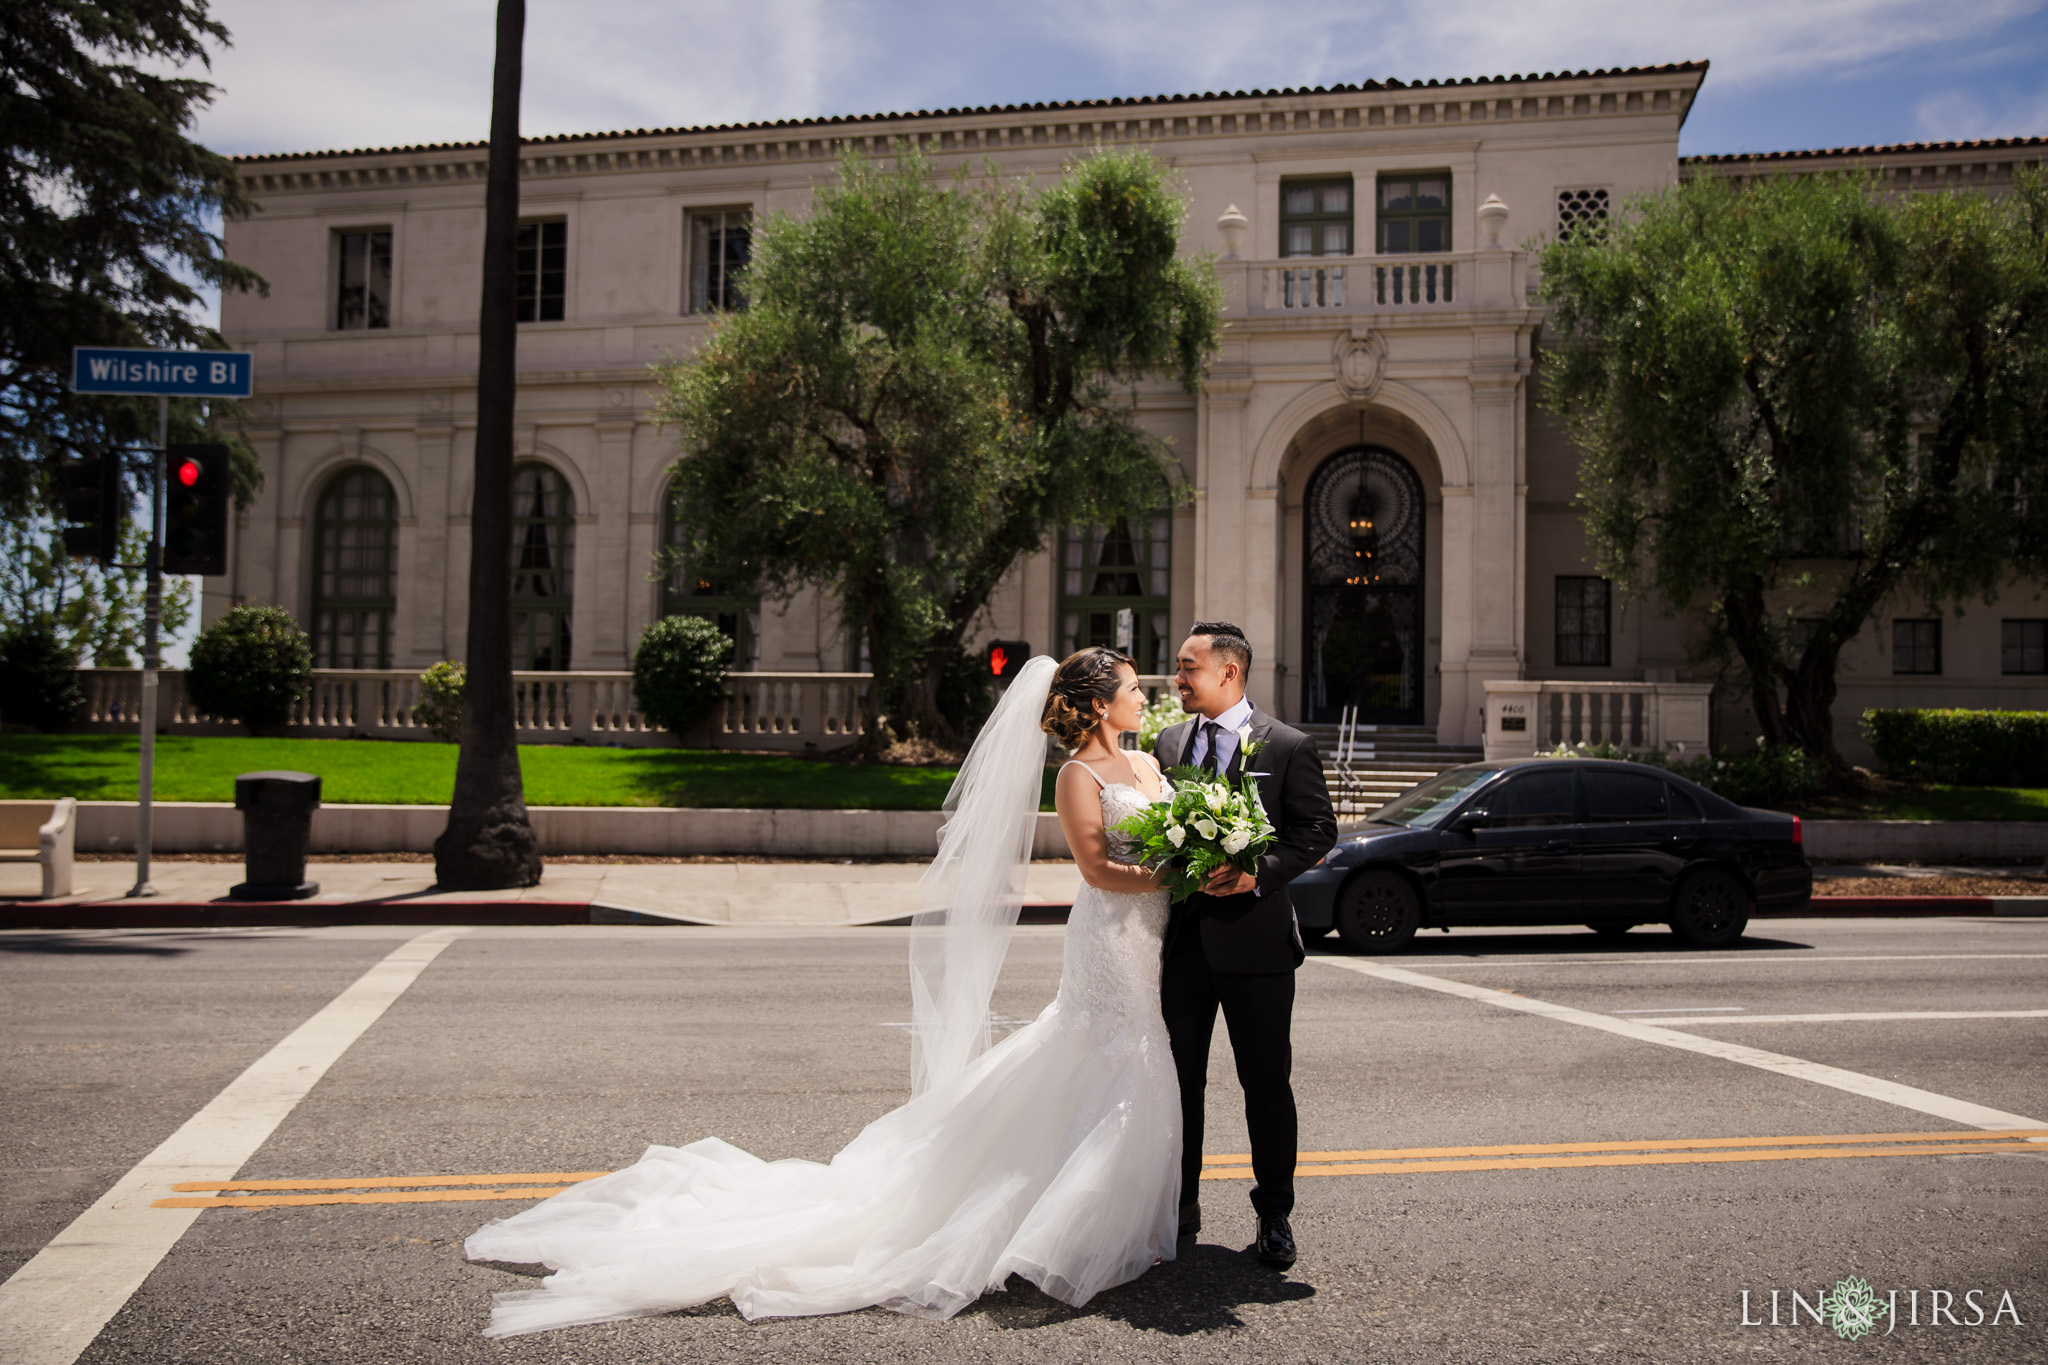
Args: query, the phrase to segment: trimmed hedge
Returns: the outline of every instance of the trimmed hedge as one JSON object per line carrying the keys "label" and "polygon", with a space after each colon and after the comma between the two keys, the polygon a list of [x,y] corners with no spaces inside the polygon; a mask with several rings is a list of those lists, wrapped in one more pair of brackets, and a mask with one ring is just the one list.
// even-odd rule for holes
{"label": "trimmed hedge", "polygon": [[711,714],[726,698],[727,665],[735,645],[713,622],[696,617],[670,616],[652,623],[643,634],[633,659],[635,699],[642,713],[671,732],[680,741],[685,733]]}
{"label": "trimmed hedge", "polygon": [[1863,731],[1885,770],[1897,776],[1978,786],[2048,787],[2048,712],[1947,709],[1869,709],[1860,717]]}
{"label": "trimmed hedge", "polygon": [[221,616],[193,645],[185,681],[188,697],[197,708],[209,716],[241,723],[259,731],[284,725],[295,702],[305,694],[310,683],[313,655],[308,639],[289,612],[278,606],[250,606],[235,607]]}

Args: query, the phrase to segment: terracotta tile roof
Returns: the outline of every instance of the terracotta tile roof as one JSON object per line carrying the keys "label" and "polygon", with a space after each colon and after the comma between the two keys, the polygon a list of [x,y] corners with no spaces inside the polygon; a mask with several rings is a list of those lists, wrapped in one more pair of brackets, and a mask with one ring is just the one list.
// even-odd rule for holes
{"label": "terracotta tile roof", "polygon": [[1945,152],[2048,148],[2048,137],[2025,137],[1961,141],[1927,142],[1754,153],[1734,153],[1687,156],[1680,159],[1683,166],[1717,166],[1750,163],[1778,163],[1820,158],[1861,157],[1916,155]]}
{"label": "terracotta tile roof", "polygon": [[[1707,72],[1707,60],[1651,66],[1472,77],[1406,82],[1397,79],[1325,86],[982,106],[727,124],[552,135],[524,138],[521,145],[528,147],[638,138],[783,129],[829,128],[933,118],[1172,106],[1208,102],[1346,93],[1458,88],[1523,84],[1579,79]],[[487,140],[235,156],[236,163],[305,161],[313,159],[486,149]]]}

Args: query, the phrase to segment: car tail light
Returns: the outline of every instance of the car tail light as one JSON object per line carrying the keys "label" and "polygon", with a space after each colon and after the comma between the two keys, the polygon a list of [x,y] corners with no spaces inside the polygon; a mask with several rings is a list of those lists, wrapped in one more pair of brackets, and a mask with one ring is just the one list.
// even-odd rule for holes
{"label": "car tail light", "polygon": [[1795,815],[1793,819],[1791,843],[1795,846],[1803,845],[1803,830],[1801,818]]}

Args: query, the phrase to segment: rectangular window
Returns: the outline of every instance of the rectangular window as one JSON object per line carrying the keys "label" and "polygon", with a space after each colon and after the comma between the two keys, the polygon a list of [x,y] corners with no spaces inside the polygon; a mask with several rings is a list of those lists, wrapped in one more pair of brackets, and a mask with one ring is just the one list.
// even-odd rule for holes
{"label": "rectangular window", "polygon": [[1609,581],[1598,576],[1558,576],[1555,581],[1555,660],[1558,665],[1608,666],[1611,662]]}
{"label": "rectangular window", "polygon": [[341,330],[378,329],[389,328],[392,273],[392,233],[389,229],[338,233],[336,237],[338,287],[334,326]]}
{"label": "rectangular window", "polygon": [[1893,674],[1914,674],[1937,675],[1941,673],[1941,636],[1939,619],[1895,620],[1893,624]]}
{"label": "rectangular window", "polygon": [[1385,254],[1450,251],[1451,247],[1451,182],[1449,172],[1428,172],[1379,177],[1378,184],[1378,250]]}
{"label": "rectangular window", "polygon": [[692,213],[690,217],[689,261],[689,312],[696,314],[744,309],[745,301],[740,284],[741,275],[751,258],[751,221],[748,209]]}
{"label": "rectangular window", "polygon": [[1169,652],[1175,642],[1170,637],[1171,515],[1163,512],[1147,518],[1121,519],[1108,528],[1069,529],[1062,536],[1062,577],[1060,585],[1061,656],[1090,645],[1117,645],[1117,617],[1120,610],[1132,611],[1131,653],[1141,674],[1169,673]]}
{"label": "rectangular window", "polygon": [[2009,675],[2031,675],[2048,674],[2048,619],[2008,619],[2001,622],[2002,672]]}
{"label": "rectangular window", "polygon": [[557,220],[519,223],[516,240],[516,317],[519,322],[561,321],[565,315],[566,269],[566,220]]}
{"label": "rectangular window", "polygon": [[1349,176],[1312,179],[1291,179],[1281,182],[1281,254],[1287,257],[1310,256],[1348,256],[1352,254],[1353,230],[1353,181]]}

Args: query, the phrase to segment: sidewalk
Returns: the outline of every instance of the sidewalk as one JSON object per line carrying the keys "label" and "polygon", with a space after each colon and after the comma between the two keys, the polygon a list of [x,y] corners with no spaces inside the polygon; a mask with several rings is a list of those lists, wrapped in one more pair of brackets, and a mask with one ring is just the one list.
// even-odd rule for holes
{"label": "sidewalk", "polygon": [[[155,860],[152,865],[153,899],[126,899],[136,877],[133,861],[76,863],[73,896],[45,901],[34,899],[40,870],[31,865],[0,865],[0,927],[125,927],[318,923],[661,923],[723,925],[862,925],[901,919],[912,913],[923,863],[835,863],[549,864],[538,887],[500,892],[434,892],[431,863],[308,863],[307,876],[321,891],[307,900],[263,903],[227,901],[227,891],[245,878],[241,863]],[[1032,864],[1026,884],[1026,918],[1069,906],[1080,884],[1079,871],[1070,863]]]}

